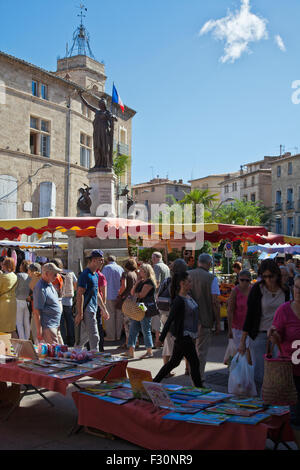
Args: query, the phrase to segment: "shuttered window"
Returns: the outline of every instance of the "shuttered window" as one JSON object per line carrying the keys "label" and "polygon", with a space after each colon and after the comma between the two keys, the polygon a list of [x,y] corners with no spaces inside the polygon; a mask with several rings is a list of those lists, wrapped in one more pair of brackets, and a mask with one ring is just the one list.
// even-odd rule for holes
{"label": "shuttered window", "polygon": [[17,180],[15,177],[8,175],[0,175],[0,219],[17,219]]}
{"label": "shuttered window", "polygon": [[52,182],[44,182],[40,184],[40,196],[39,213],[39,217],[44,217],[55,216],[56,212],[56,187],[54,183]]}

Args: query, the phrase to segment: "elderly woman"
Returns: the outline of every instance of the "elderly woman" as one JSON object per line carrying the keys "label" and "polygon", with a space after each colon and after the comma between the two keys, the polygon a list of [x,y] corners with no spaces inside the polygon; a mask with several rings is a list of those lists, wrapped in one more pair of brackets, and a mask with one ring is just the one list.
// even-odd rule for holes
{"label": "elderly woman", "polygon": [[17,309],[15,292],[18,280],[16,274],[14,273],[15,269],[15,263],[13,259],[14,258],[6,257],[2,264],[3,273],[0,276],[0,331],[6,333],[12,333],[15,337],[16,327],[16,311]]}
{"label": "elderly woman", "polygon": [[[154,270],[150,264],[143,264],[140,268],[140,279],[134,286],[131,292],[131,295],[135,296],[139,303],[151,303],[155,302],[155,294],[157,286]],[[153,351],[152,353],[153,343],[151,329],[151,316],[148,316],[146,310],[145,316],[142,321],[131,320],[129,332],[128,345],[129,351],[123,354],[130,358],[134,358],[134,351],[138,334],[141,328],[147,352],[140,358],[146,358],[153,357]]]}
{"label": "elderly woman", "polygon": [[252,287],[248,297],[247,306],[247,312],[242,335],[238,351],[243,355],[246,350],[246,340],[248,336],[253,340],[252,347],[252,359],[254,367],[254,376],[258,394],[260,394],[263,381],[264,369],[264,355],[266,351],[267,343],[267,332],[272,324],[276,310],[284,303],[290,300],[290,294],[289,290],[282,286],[281,271],[275,261],[271,259],[262,260],[261,267],[261,274],[262,280],[258,282]]}
{"label": "elderly woman", "polygon": [[[280,343],[283,355],[292,359],[293,352],[298,360],[300,354],[297,354],[297,350],[300,337],[300,275],[296,275],[294,281],[294,300],[286,302],[277,309],[270,329],[268,335],[276,344]],[[293,360],[293,369],[294,381],[298,395],[298,400],[297,404],[291,407],[291,425],[293,429],[295,441],[300,450],[300,364],[296,364]]]}

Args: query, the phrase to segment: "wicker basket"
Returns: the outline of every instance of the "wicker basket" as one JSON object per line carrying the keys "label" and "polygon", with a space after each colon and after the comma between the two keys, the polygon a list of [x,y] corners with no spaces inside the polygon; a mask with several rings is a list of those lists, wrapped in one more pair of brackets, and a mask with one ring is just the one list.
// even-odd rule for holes
{"label": "wicker basket", "polygon": [[126,315],[131,319],[138,321],[140,321],[144,319],[145,313],[142,309],[138,307],[137,303],[133,300],[129,298],[127,298],[123,303],[122,308],[122,312]]}
{"label": "wicker basket", "polygon": [[281,357],[273,359],[269,351],[269,343],[268,346],[268,351],[264,359],[264,377],[262,389],[262,397],[265,404],[272,405],[281,405],[283,406],[296,404],[298,399],[293,377],[293,367],[289,358]]}

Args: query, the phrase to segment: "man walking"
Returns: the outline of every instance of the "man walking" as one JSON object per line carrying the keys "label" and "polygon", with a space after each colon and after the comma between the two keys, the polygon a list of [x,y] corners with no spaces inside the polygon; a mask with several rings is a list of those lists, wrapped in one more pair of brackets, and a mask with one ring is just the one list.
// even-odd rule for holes
{"label": "man walking", "polygon": [[44,341],[50,344],[56,343],[63,344],[60,332],[60,323],[62,311],[61,303],[60,303],[57,292],[52,283],[56,280],[57,274],[63,271],[52,263],[47,263],[42,268],[42,275],[40,280],[38,281],[33,290],[33,298],[34,308],[33,313],[35,321],[38,341]]}
{"label": "man walking", "polygon": [[217,279],[213,274],[209,273],[209,270],[212,264],[212,259],[210,255],[203,253],[198,257],[198,268],[189,271],[189,275],[191,280],[191,295],[197,303],[199,308],[199,319],[198,337],[196,341],[196,349],[198,354],[200,365],[200,371],[202,382],[204,382],[204,374],[208,351],[210,345],[214,324],[216,327],[216,333],[219,333],[220,329],[220,308],[218,298],[220,292]]}
{"label": "man walking", "polygon": [[[152,263],[156,278],[157,282],[157,292],[164,280],[170,277],[170,270],[168,266],[163,262],[162,255],[160,252],[154,252],[152,255]],[[152,329],[155,334],[155,347],[158,348],[160,344],[159,339],[161,328],[161,320],[160,315],[155,315],[157,316],[152,317]]]}
{"label": "man walking", "polygon": [[98,275],[96,271],[102,266],[103,252],[100,250],[93,250],[91,254],[88,258],[88,266],[80,275],[78,281],[77,297],[76,302],[77,310],[77,314],[75,318],[75,324],[78,325],[82,322],[82,326],[80,336],[80,346],[84,346],[88,341],[91,349],[98,350],[99,344],[99,335],[96,316],[98,305],[99,304],[103,318],[108,320],[109,314],[98,290]]}
{"label": "man walking", "polygon": [[108,262],[106,266],[103,267],[102,272],[106,279],[107,283],[107,307],[109,314],[109,319],[105,320],[104,325],[106,334],[105,341],[114,341],[120,339],[123,325],[123,315],[121,311],[116,308],[116,301],[121,284],[121,278],[124,271],[123,268],[116,263],[116,256],[109,255],[107,259]]}

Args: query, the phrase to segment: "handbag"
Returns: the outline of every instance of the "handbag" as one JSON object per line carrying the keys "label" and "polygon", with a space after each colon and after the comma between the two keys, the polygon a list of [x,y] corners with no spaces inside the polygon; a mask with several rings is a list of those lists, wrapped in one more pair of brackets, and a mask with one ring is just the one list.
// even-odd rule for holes
{"label": "handbag", "polygon": [[171,303],[170,288],[170,284],[171,280],[169,277],[164,283],[158,293],[157,302],[157,306],[160,311],[170,311]]}
{"label": "handbag", "polygon": [[147,317],[153,317],[160,314],[155,298],[152,298],[152,299],[148,301],[144,299],[143,302],[147,308],[145,315]]}
{"label": "handbag", "polygon": [[267,347],[267,352],[264,358],[264,376],[262,390],[262,397],[265,404],[272,405],[278,405],[283,406],[296,404],[298,400],[297,393],[293,377],[293,366],[290,358],[284,357],[279,343],[276,343],[280,351],[280,356],[277,358],[272,358],[272,354],[274,346],[273,344],[271,348],[270,340],[268,340]]}
{"label": "handbag", "polygon": [[138,307],[138,305],[134,299],[129,297],[124,300],[124,301],[122,305],[122,312],[130,318],[136,321],[140,321],[144,319],[145,313],[142,309]]}

